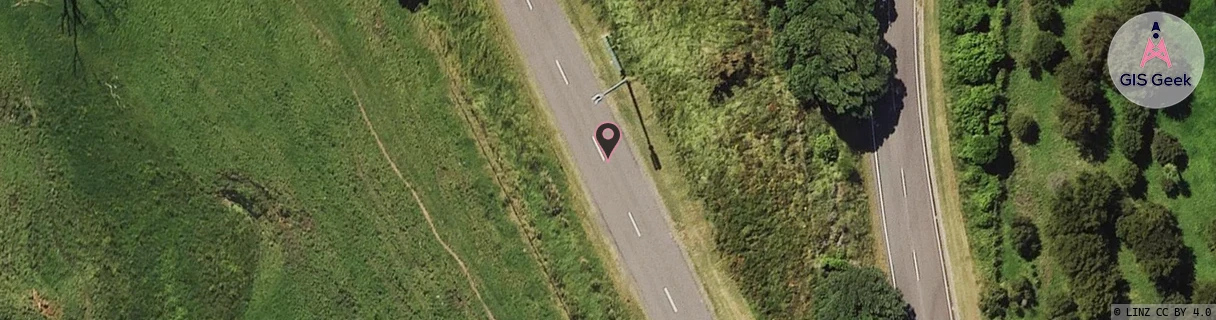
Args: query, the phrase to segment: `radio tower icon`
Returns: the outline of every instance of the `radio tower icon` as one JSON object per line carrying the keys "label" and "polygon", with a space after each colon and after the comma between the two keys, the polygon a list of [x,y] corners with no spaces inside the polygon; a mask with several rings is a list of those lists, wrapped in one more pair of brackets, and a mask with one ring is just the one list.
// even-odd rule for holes
{"label": "radio tower icon", "polygon": [[[1151,39],[1148,39],[1142,58],[1140,65],[1141,69],[1150,60],[1155,59],[1159,59],[1163,61],[1167,64],[1167,68],[1171,68],[1172,66],[1164,40],[1160,34],[1161,30],[1159,27],[1158,22],[1154,22],[1152,29],[1153,34]],[[1153,39],[1158,39],[1158,43],[1154,46]]]}

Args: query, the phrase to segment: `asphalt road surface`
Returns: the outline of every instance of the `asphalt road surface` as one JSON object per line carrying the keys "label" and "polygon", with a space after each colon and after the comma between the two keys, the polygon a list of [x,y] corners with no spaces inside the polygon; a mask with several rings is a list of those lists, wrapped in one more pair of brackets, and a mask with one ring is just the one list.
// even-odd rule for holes
{"label": "asphalt road surface", "polygon": [[927,116],[924,98],[922,56],[920,42],[923,32],[916,3],[912,0],[892,0],[894,4],[894,18],[884,38],[892,45],[895,51],[896,83],[902,83],[907,95],[898,95],[876,106],[876,118],[894,118],[897,111],[898,117],[893,133],[880,143],[878,150],[871,158],[878,188],[878,198],[884,239],[887,247],[892,279],[914,311],[917,319],[956,319],[948,279],[939,215],[936,209],[936,195],[931,183],[929,145],[925,123]]}
{"label": "asphalt road surface", "polygon": [[603,161],[592,137],[597,126],[606,121],[621,123],[614,115],[607,101],[595,106],[591,97],[603,90],[569,20],[556,0],[498,0],[528,69],[528,75],[538,87],[547,106],[555,118],[566,147],[570,152],[603,229],[610,237],[628,276],[638,292],[645,313],[649,319],[711,319],[711,313],[699,283],[681,246],[674,238],[670,219],[653,183],[642,170],[650,170],[649,164],[624,139],[617,145],[609,161]]}

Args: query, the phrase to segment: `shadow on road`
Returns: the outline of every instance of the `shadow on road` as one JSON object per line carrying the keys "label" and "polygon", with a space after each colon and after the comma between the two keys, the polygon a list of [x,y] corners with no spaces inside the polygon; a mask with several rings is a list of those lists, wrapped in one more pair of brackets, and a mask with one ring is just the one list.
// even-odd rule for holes
{"label": "shadow on road", "polygon": [[[904,107],[904,99],[908,94],[908,88],[901,80],[894,77],[900,67],[895,62],[898,55],[894,47],[884,39],[878,44],[884,48],[884,53],[891,61],[892,76],[889,82],[888,90],[873,106],[872,118],[868,119],[862,119],[845,115],[839,115],[825,109],[823,111],[825,118],[833,127],[840,138],[853,150],[861,152],[875,152],[893,133],[899,121],[900,115]],[[898,16],[892,0],[884,0],[876,3],[874,14],[878,21],[879,35],[885,35]],[[910,74],[915,74],[915,70],[909,70]]]}

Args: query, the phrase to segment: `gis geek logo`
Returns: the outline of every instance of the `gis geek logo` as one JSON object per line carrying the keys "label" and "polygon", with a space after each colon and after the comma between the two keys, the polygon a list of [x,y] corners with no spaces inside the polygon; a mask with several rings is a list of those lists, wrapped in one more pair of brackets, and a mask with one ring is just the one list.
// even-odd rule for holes
{"label": "gis geek logo", "polygon": [[1204,65],[1203,49],[1198,37],[1188,24],[1174,15],[1162,12],[1149,12],[1137,16],[1127,21],[1114,36],[1109,47],[1107,64],[1111,79],[1118,91],[1129,100],[1141,106],[1157,109],[1172,106],[1186,99],[1193,91],[1201,77]]}

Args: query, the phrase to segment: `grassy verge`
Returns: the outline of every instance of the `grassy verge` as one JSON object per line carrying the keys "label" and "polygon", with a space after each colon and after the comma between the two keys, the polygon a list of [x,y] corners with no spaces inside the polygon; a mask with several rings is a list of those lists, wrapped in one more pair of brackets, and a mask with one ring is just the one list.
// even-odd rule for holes
{"label": "grassy verge", "polygon": [[[38,312],[88,318],[426,318],[473,319],[486,317],[456,264],[435,241],[410,193],[394,176],[361,119],[355,96],[357,92],[387,149],[435,219],[437,230],[466,262],[486,304],[498,319],[548,319],[579,315],[590,318],[636,317],[637,307],[623,304],[572,212],[565,181],[551,149],[522,154],[508,149],[488,163],[457,106],[470,101],[489,124],[486,137],[547,144],[535,127],[496,125],[535,112],[516,76],[465,78],[443,73],[442,62],[455,56],[462,74],[495,74],[477,59],[506,59],[465,43],[439,55],[426,45],[421,20],[428,17],[447,26],[442,39],[498,38],[484,6],[446,2],[421,15],[410,14],[393,1],[277,4],[127,3],[109,15],[83,2],[93,20],[81,37],[81,63],[73,72],[71,43],[60,34],[57,9],[33,2],[0,13],[0,56],[5,66],[0,72],[0,193],[5,203],[0,210],[0,317],[35,318]],[[48,302],[41,310],[30,301],[35,296]],[[541,235],[546,241],[520,241],[530,235]],[[507,191],[495,181],[507,176]]]}
{"label": "grassy verge", "polygon": [[[861,179],[857,171],[858,155],[849,151],[819,115],[797,107],[776,71],[767,68],[767,39],[759,2],[702,1],[658,3],[564,1],[607,83],[615,77],[601,46],[603,31],[611,30],[621,58],[631,74],[641,113],[664,168],[654,174],[676,225],[720,318],[735,319],[756,317],[793,318],[808,316],[810,303],[809,266],[821,257],[839,257],[870,264],[873,245]],[[614,96],[618,111],[639,150],[646,150],[637,114],[626,92]]]}
{"label": "grassy verge", "polygon": [[941,35],[937,30],[941,30],[941,13],[936,0],[923,1],[925,38],[923,39],[926,81],[930,136],[934,161],[934,171],[937,175],[937,192],[943,197],[938,204],[942,215],[946,249],[949,253],[949,262],[952,272],[950,281],[954,292],[954,299],[959,316],[963,319],[979,319],[980,315],[978,307],[980,291],[974,268],[975,263],[967,236],[966,222],[962,211],[956,168],[951,148],[947,104],[949,97],[946,93],[943,78]]}

